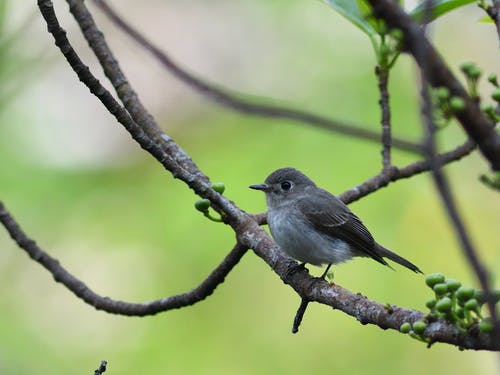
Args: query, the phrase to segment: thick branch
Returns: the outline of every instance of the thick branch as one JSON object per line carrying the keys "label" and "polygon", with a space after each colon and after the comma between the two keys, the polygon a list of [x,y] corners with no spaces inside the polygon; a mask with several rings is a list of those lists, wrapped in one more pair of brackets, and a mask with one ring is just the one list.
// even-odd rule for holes
{"label": "thick branch", "polygon": [[58,260],[50,256],[37,245],[35,241],[28,237],[16,221],[5,208],[2,202],[0,202],[0,221],[13,239],[32,259],[39,263],[53,275],[55,281],[61,283],[79,298],[99,310],[103,310],[110,313],[131,316],[140,316],[153,315],[161,312],[192,305],[203,300],[212,294],[218,285],[222,283],[227,275],[239,261],[246,252],[247,248],[238,244],[233,248],[223,260],[209,275],[206,279],[191,291],[144,303],[133,303],[115,300],[99,295],[93,291],[85,284],[65,269]]}
{"label": "thick branch", "polygon": [[141,118],[143,122],[139,125],[92,74],[89,69],[81,60],[67,39],[65,31],[60,27],[54,11],[52,2],[48,0],[38,0],[38,6],[48,26],[48,30],[53,36],[56,44],[80,80],[101,102],[108,110],[125,128],[139,145],[147,151],[169,171],[174,177],[182,180],[199,195],[210,200],[214,208],[219,210],[223,208],[226,221],[234,227],[240,225],[245,215],[231,202],[211,188],[207,178],[196,166],[189,156],[166,134],[159,127],[154,121],[149,120],[153,118],[144,108],[134,101],[133,95],[125,99],[134,107],[133,113],[136,118]]}
{"label": "thick branch", "polygon": [[400,29],[404,35],[405,47],[409,50],[424,73],[426,80],[434,87],[447,87],[451,96],[460,97],[465,101],[465,109],[455,115],[468,135],[478,146],[482,154],[490,163],[492,170],[500,171],[500,136],[494,128],[494,124],[485,117],[478,106],[469,96],[461,84],[453,75],[425,35],[420,25],[404,12],[397,2],[389,0],[369,0],[373,8],[375,15],[385,20],[391,28]]}
{"label": "thick branch", "polygon": [[[156,58],[164,68],[182,82],[209,100],[224,107],[246,114],[271,118],[286,119],[296,122],[313,125],[319,128],[362,139],[378,142],[381,135],[362,127],[349,124],[304,111],[279,106],[260,103],[244,99],[242,94],[234,93],[217,85],[209,83],[197,77],[179,65],[121,17],[105,1],[99,0],[93,0],[111,20],[122,30]],[[403,139],[393,138],[393,146],[406,151],[417,153],[421,152],[419,145]],[[81,1],[69,1],[73,3],[80,3]]]}

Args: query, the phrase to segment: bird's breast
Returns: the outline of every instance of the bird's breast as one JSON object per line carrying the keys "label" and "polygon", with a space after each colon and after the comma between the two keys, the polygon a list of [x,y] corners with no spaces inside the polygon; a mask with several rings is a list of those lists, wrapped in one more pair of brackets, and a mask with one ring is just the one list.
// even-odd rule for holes
{"label": "bird's breast", "polygon": [[346,261],[354,256],[349,244],[339,239],[320,232],[309,223],[298,209],[292,209],[288,208],[271,210],[268,213],[268,224],[272,235],[277,244],[290,256],[295,259],[304,262],[316,265],[328,263],[340,263]]}

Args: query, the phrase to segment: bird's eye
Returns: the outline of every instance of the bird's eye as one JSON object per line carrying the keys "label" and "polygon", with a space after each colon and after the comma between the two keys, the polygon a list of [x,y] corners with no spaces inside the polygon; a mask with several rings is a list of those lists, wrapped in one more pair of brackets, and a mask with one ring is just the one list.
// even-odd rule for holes
{"label": "bird's eye", "polygon": [[293,186],[292,185],[289,181],[285,181],[281,183],[281,186],[282,190],[286,191],[291,190],[289,189]]}

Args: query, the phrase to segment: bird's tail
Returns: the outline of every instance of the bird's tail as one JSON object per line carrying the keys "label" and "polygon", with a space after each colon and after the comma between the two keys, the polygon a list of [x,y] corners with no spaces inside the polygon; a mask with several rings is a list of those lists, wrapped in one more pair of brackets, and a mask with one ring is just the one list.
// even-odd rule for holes
{"label": "bird's tail", "polygon": [[403,266],[404,266],[417,273],[423,273],[419,268],[412,263],[400,256],[382,246],[378,244],[376,244],[377,248],[377,253],[381,256],[389,259]]}

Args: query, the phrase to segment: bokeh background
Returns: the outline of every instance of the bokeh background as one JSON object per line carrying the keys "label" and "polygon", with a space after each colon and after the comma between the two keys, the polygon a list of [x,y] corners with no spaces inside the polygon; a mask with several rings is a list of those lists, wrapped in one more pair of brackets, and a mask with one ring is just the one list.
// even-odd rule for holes
{"label": "bokeh background", "polygon": [[[196,196],[135,144],[128,135],[78,81],[54,46],[34,2],[0,1],[0,9],[0,198],[37,242],[98,293],[126,301],[148,301],[191,289],[200,282],[234,245],[232,230],[206,219],[192,207]],[[250,251],[210,298],[192,307],[143,318],[120,317],[97,311],[72,295],[14,245],[4,230],[0,230],[0,374],[64,374],[91,373],[103,358],[108,361],[110,374],[260,374],[347,373],[351,374],[498,373],[498,358],[494,353],[466,351],[440,344],[426,350],[425,345],[399,333],[359,324],[355,319],[317,304],[310,305],[298,335],[291,335],[291,325],[300,298]],[[264,100],[313,111],[378,131],[380,118],[374,68],[374,57],[368,38],[320,1],[292,0],[142,1],[113,1],[121,13],[183,66],[209,80]],[[377,173],[380,168],[380,145],[288,122],[244,116],[214,105],[176,80],[142,49],[128,39],[88,2],[128,77],[161,125],[213,180],[226,183],[226,195],[244,209],[256,213],[265,210],[264,197],[247,186],[262,181],[270,171],[283,166],[298,167],[331,192],[340,193]],[[465,261],[428,176],[424,175],[396,183],[351,205],[381,243],[417,263],[427,273],[439,271],[477,287],[476,281]],[[500,268],[498,233],[500,202],[496,194],[478,182],[478,176],[489,169],[478,154],[446,168],[473,240],[492,271]],[[478,23],[483,14],[473,5],[439,19],[432,31],[437,45],[456,73],[461,62],[473,60],[486,72],[500,73],[497,34],[492,26]],[[397,266],[397,273],[362,258],[335,268],[335,282],[378,301],[423,310],[430,293],[421,277]],[[415,68],[409,57],[402,56],[393,72],[390,83],[394,134],[414,140],[421,138]],[[75,47],[99,77],[103,77],[63,1],[55,1],[55,8]],[[463,132],[453,123],[440,134],[442,150],[464,141]],[[395,161],[401,166],[416,159],[407,153],[394,150]],[[492,89],[484,84],[485,96]]]}

